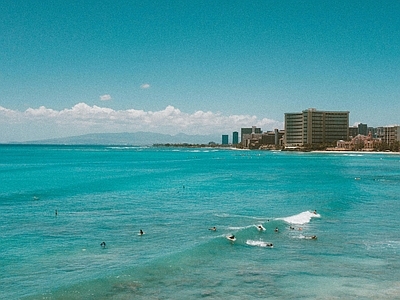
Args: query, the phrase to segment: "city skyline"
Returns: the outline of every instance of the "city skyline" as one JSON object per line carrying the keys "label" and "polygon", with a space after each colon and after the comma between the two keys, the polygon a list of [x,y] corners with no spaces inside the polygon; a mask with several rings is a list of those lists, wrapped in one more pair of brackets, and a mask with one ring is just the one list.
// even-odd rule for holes
{"label": "city skyline", "polygon": [[265,130],[283,129],[284,114],[311,108],[330,111],[350,111],[350,125],[365,123],[373,127],[399,124],[400,96],[400,1],[329,2],[311,1],[300,3],[296,1],[254,1],[247,3],[237,1],[201,2],[132,1],[63,3],[16,1],[1,1],[0,40],[0,142],[24,141],[71,136],[90,133],[150,131],[167,134],[183,132],[190,134],[223,133],[254,125]]}

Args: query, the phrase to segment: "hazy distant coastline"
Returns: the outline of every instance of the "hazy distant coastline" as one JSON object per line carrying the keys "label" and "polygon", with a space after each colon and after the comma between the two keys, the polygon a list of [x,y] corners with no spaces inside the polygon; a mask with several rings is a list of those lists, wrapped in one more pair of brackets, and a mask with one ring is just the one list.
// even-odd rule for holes
{"label": "hazy distant coastline", "polygon": [[[1,145],[13,144],[14,145],[76,145],[74,146],[85,145],[134,146],[169,147],[195,148],[214,147],[228,149],[242,149],[231,145],[221,145],[219,135],[189,135],[181,133],[174,135],[162,134],[149,132],[126,133],[99,133],[50,139],[19,142],[2,143]],[[380,151],[348,151],[322,150],[308,151],[296,150],[302,152],[325,153],[356,154],[378,153],[395,154],[400,154],[400,152]]]}
{"label": "hazy distant coastline", "polygon": [[150,132],[139,132],[131,133],[126,132],[122,133],[99,133],[89,134],[59,138],[18,142],[11,142],[7,144],[30,144],[37,145],[41,144],[46,145],[119,145],[142,146],[151,146],[155,144],[199,144],[220,143],[221,136],[217,135],[189,135],[182,133],[174,135],[162,134]]}

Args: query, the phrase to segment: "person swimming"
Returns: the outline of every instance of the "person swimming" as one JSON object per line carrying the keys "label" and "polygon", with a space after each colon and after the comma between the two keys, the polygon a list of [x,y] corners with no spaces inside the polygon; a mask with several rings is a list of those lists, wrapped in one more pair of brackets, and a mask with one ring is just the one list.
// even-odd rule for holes
{"label": "person swimming", "polygon": [[103,248],[107,247],[106,246],[106,243],[104,241],[99,245]]}
{"label": "person swimming", "polygon": [[211,228],[209,228],[209,230],[214,231],[216,231],[217,230],[215,226]]}

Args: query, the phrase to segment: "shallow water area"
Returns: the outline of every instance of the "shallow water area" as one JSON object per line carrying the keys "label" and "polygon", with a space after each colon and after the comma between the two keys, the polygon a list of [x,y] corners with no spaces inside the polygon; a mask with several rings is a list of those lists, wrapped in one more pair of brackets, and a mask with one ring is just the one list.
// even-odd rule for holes
{"label": "shallow water area", "polygon": [[[0,283],[3,299],[195,299],[200,298],[269,299],[398,299],[400,295],[399,234],[400,156],[384,154],[297,153],[203,149],[85,146],[35,146],[1,145],[0,150],[0,236],[2,241]],[[235,242],[227,240],[227,235],[235,235]],[[262,225],[266,230],[258,230],[257,225]],[[145,235],[138,235],[141,228]],[[104,240],[106,247],[99,246]]]}

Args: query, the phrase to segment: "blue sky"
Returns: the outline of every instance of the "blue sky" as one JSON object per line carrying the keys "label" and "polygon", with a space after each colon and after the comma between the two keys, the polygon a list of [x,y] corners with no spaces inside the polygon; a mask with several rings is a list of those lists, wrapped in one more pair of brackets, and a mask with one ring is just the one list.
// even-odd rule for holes
{"label": "blue sky", "polygon": [[350,124],[361,122],[373,126],[400,124],[400,1],[302,1],[296,0],[226,1],[62,1],[2,0],[0,6],[0,142],[30,140],[74,135],[95,132],[150,131],[164,133],[188,132],[193,134],[216,133],[230,133],[255,124],[265,130],[283,128],[284,112],[298,112],[311,107],[321,110],[350,111]]}

